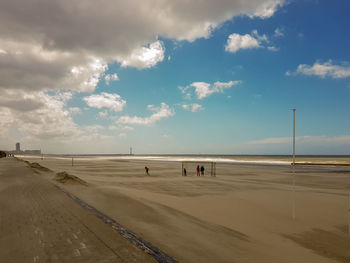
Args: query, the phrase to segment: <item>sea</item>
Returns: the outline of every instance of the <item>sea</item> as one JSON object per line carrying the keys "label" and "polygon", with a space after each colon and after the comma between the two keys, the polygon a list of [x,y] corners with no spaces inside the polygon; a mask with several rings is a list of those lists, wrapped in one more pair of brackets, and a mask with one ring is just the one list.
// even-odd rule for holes
{"label": "sea", "polygon": [[[126,160],[146,160],[174,162],[191,161],[198,161],[222,163],[252,164],[289,165],[293,162],[293,156],[289,155],[224,155],[202,154],[44,154],[44,156],[53,156],[71,158],[106,158]],[[304,163],[311,164],[309,163],[336,164],[350,164],[350,155],[298,155],[294,158],[296,163]]]}

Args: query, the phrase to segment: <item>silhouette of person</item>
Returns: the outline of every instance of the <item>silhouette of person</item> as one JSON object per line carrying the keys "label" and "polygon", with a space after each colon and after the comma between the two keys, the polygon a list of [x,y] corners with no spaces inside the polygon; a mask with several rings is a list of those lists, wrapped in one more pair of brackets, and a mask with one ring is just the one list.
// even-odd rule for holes
{"label": "silhouette of person", "polygon": [[204,170],[205,170],[204,166],[201,166],[200,171],[201,171],[201,175],[204,176]]}
{"label": "silhouette of person", "polygon": [[196,169],[197,173],[197,176],[200,176],[200,168],[198,164]]}
{"label": "silhouette of person", "polygon": [[148,176],[149,174],[149,169],[146,165],[145,167],[145,171]]}
{"label": "silhouette of person", "polygon": [[184,176],[187,176],[187,171],[185,167],[183,171]]}

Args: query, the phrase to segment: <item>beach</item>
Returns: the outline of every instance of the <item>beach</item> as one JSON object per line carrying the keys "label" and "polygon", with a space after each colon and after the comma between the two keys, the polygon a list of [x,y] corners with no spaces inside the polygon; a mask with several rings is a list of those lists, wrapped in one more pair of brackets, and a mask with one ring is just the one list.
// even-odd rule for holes
{"label": "beach", "polygon": [[[128,156],[120,157],[74,157],[72,166],[72,158],[61,156],[18,156],[18,158],[41,165],[34,168],[40,177],[61,187],[108,216],[143,239],[148,241],[180,262],[350,262],[350,237],[348,233],[349,209],[350,168],[345,166],[298,166],[293,169],[288,160],[237,162],[216,161],[216,176],[182,176],[181,159]],[[56,173],[64,171],[81,179],[83,183],[73,180],[54,181]],[[150,167],[150,176],[145,174],[144,166]],[[52,171],[46,171],[39,167],[46,167]]]}
{"label": "beach", "polygon": [[80,206],[65,193],[40,174],[40,172],[47,172],[46,168],[33,169],[24,162],[11,157],[0,159],[0,261],[5,263],[18,262],[92,262],[155,262],[153,258],[137,248],[120,235],[116,235],[113,230],[92,211]]}

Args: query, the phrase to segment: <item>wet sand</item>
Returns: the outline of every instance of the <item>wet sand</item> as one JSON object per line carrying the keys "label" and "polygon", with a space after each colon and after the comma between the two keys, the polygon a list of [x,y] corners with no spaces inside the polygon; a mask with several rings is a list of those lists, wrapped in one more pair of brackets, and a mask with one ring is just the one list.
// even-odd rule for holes
{"label": "wet sand", "polygon": [[[57,183],[66,189],[161,249],[181,262],[350,262],[350,238],[348,234],[350,173],[350,167],[297,166],[294,172],[296,186],[293,192],[293,171],[289,165],[217,164],[217,177],[181,176],[181,162],[118,159],[114,158],[75,158],[73,167],[69,158],[45,157],[43,161],[38,157],[27,157],[23,158],[51,169],[54,173],[41,171],[40,175],[51,180],[56,172],[66,172],[85,181],[87,185],[76,183]],[[144,165],[150,167],[150,176],[145,176]],[[295,202],[295,219],[292,218],[293,204]]]}

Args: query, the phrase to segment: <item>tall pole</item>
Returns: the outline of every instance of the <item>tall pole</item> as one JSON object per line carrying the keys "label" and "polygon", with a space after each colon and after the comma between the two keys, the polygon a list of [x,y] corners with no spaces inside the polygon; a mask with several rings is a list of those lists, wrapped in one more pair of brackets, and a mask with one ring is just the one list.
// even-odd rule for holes
{"label": "tall pole", "polygon": [[295,164],[295,115],[296,109],[292,109],[293,111],[293,167]]}
{"label": "tall pole", "polygon": [[292,109],[293,113],[293,162],[292,166],[293,176],[293,201],[292,212],[292,216],[293,220],[295,220],[295,216],[296,212],[295,213],[296,208],[295,199],[295,116],[296,108]]}
{"label": "tall pole", "polygon": [[348,197],[348,234],[350,237],[350,190],[349,188]]}

